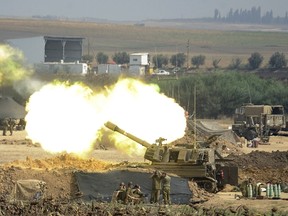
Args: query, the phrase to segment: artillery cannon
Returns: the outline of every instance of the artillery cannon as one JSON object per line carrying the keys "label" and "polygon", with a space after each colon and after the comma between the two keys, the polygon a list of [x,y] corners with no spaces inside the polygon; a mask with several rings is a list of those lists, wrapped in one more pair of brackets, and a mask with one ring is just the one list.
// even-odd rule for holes
{"label": "artillery cannon", "polygon": [[[144,157],[147,160],[151,161],[151,165],[149,167],[160,170],[180,176],[180,177],[192,179],[197,182],[199,186],[210,192],[215,192],[217,188],[221,188],[223,183],[228,183],[232,185],[238,185],[238,169],[236,179],[231,177],[224,181],[217,181],[217,173],[220,166],[219,162],[229,161],[231,160],[224,159],[215,149],[209,148],[197,148],[196,145],[191,144],[187,144],[179,146],[173,146],[169,144],[165,144],[161,143],[166,140],[161,137],[155,141],[156,143],[151,144],[123,130],[116,125],[111,122],[108,122],[104,125],[111,130],[119,133],[144,146],[146,150]],[[222,170],[224,167],[221,167]]]}

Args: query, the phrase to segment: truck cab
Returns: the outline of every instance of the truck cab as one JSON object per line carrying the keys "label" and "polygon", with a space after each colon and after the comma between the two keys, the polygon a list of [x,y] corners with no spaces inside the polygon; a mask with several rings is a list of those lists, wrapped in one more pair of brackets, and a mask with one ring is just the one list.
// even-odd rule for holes
{"label": "truck cab", "polygon": [[272,134],[277,134],[281,130],[286,127],[286,124],[284,108],[282,105],[261,105],[247,104],[242,106],[235,109],[234,122],[232,126],[232,130],[239,136],[244,136],[247,140],[251,140],[257,137],[261,138],[266,139]]}

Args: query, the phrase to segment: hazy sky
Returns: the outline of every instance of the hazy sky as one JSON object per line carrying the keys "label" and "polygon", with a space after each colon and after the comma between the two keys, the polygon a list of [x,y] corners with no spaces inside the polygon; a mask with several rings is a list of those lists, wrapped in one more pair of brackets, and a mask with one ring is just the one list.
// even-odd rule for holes
{"label": "hazy sky", "polygon": [[254,6],[260,6],[263,13],[272,9],[275,17],[279,15],[283,17],[288,10],[288,0],[0,0],[1,4],[0,9],[0,16],[26,16],[39,15],[43,16],[48,15],[60,17],[78,18],[85,17],[89,17],[112,20],[125,21],[125,20],[138,21],[148,19],[184,18],[190,18],[213,17],[215,8],[221,11],[221,15],[226,16],[230,8],[237,9],[250,9]]}

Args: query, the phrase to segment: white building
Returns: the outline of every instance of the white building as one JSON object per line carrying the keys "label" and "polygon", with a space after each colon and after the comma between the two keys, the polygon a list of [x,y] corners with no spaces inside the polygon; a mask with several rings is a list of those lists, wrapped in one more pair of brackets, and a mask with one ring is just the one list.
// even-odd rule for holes
{"label": "white building", "polygon": [[77,62],[73,63],[74,62],[69,63],[61,62],[46,62],[48,63],[43,63],[35,64],[35,66],[36,72],[41,73],[61,74],[65,74],[78,75],[86,75],[88,72],[88,65],[85,63],[81,63]]}
{"label": "white building", "polygon": [[130,54],[130,59],[129,64],[132,65],[140,65],[145,66],[149,65],[149,54],[147,53],[132,53],[134,54]]}
{"label": "white building", "polygon": [[99,64],[98,67],[98,74],[105,74],[103,73],[112,74],[118,74],[118,76],[121,72],[121,65],[113,64]]}
{"label": "white building", "polygon": [[129,68],[129,72],[133,74],[138,75],[144,76],[149,67],[150,63],[149,57],[149,53],[132,53],[134,54],[130,54]]}

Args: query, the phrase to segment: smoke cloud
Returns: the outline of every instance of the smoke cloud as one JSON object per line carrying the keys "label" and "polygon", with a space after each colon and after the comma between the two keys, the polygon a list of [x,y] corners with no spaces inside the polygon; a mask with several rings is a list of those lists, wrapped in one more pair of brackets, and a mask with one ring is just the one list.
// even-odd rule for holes
{"label": "smoke cloud", "polygon": [[32,71],[25,67],[25,63],[23,53],[19,50],[12,47],[8,45],[0,45],[0,86],[13,83],[15,81],[21,80],[22,79],[32,74]]}

